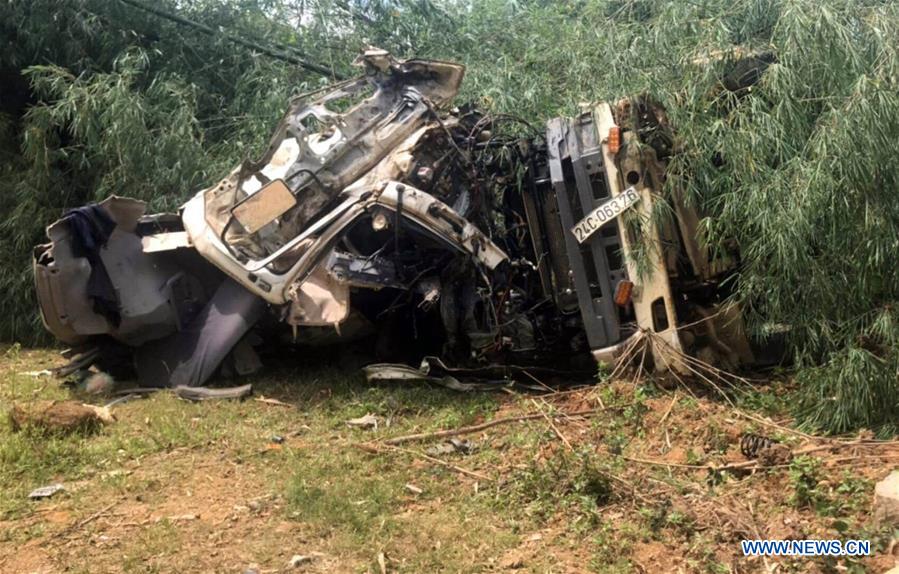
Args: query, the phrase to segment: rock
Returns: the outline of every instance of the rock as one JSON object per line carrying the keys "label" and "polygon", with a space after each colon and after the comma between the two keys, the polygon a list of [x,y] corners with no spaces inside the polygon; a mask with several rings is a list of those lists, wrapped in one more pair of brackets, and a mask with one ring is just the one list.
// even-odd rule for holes
{"label": "rock", "polygon": [[29,404],[17,404],[12,407],[9,416],[13,431],[17,432],[25,428],[33,428],[53,432],[61,432],[66,433],[78,431],[84,431],[88,432],[96,430],[103,424],[110,423],[115,420],[109,408],[85,404],[74,401],[37,401]]}
{"label": "rock", "polygon": [[894,470],[884,479],[879,482],[875,485],[874,506],[874,518],[876,523],[882,526],[899,527],[899,470]]}
{"label": "rock", "polygon": [[312,562],[313,558],[312,556],[302,555],[297,554],[293,556],[288,563],[288,567],[292,568],[296,568],[307,563]]}

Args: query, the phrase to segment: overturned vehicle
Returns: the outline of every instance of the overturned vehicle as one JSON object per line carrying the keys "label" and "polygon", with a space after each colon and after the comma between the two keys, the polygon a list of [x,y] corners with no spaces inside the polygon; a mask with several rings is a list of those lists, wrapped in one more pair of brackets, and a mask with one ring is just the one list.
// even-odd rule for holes
{"label": "overturned vehicle", "polygon": [[[47,229],[50,242],[34,249],[34,272],[43,321],[50,332],[70,347],[68,372],[93,366],[114,373],[136,373],[142,387],[202,385],[221,369],[248,373],[259,363],[253,348],[279,330],[298,343],[342,342],[370,336],[378,364],[367,368],[370,378],[428,378],[542,383],[596,371],[596,364],[637,357],[648,369],[682,371],[691,358],[731,369],[755,361],[737,309],[725,303],[738,253],[712,253],[696,239],[701,213],[679,201],[658,196],[673,145],[664,111],[644,97],[597,105],[572,118],[555,118],[540,130],[517,118],[449,106],[463,79],[463,67],[447,62],[397,59],[373,49],[359,58],[362,76],[294,99],[260,160],[245,163],[183,205],[178,214],[146,214],[143,202],[118,197],[71,211]],[[652,216],[658,202],[666,202],[672,216],[661,222]]]}

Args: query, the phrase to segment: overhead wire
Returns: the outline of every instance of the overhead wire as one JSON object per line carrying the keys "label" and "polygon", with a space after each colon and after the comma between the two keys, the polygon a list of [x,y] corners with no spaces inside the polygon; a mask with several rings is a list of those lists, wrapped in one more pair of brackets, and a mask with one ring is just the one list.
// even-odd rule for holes
{"label": "overhead wire", "polygon": [[336,72],[333,68],[311,61],[295,48],[281,44],[265,45],[250,41],[235,34],[224,32],[174,13],[162,9],[154,6],[149,6],[137,0],[118,0],[123,4],[135,8],[181,25],[191,27],[207,35],[221,37],[228,41],[271,57],[297,65],[308,71],[339,80],[346,79],[343,75]]}

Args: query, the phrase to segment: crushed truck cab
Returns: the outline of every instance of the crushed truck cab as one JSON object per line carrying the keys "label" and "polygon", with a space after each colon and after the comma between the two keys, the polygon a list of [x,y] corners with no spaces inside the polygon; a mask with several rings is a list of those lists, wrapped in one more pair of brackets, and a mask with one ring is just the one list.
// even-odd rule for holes
{"label": "crushed truck cab", "polygon": [[360,77],[292,100],[262,158],[244,163],[185,203],[177,214],[145,215],[143,203],[118,197],[71,211],[47,229],[51,242],[35,248],[34,271],[42,317],[48,330],[71,347],[68,372],[91,367],[135,375],[146,386],[202,385],[221,369],[240,374],[259,367],[255,349],[280,345],[279,329],[291,334],[288,352],[301,353],[311,345],[368,338],[378,364],[365,370],[372,379],[419,377],[488,383],[531,378],[537,368],[549,382],[595,373],[595,364],[629,360],[640,354],[641,365],[682,371],[690,358],[730,369],[754,362],[738,309],[727,303],[727,280],[735,271],[738,253],[712,254],[697,239],[701,214],[678,199],[660,194],[674,142],[663,109],[643,97],[592,106],[574,117],[551,119],[542,130],[508,114],[492,116],[470,107],[450,107],[465,72],[459,64],[422,60],[397,60],[381,50],[369,50],[359,58]]}

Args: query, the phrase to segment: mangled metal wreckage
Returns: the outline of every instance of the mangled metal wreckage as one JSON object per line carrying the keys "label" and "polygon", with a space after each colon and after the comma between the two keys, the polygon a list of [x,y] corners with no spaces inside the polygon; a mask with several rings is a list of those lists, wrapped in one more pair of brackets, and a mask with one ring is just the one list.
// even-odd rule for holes
{"label": "mangled metal wreckage", "polygon": [[700,215],[682,202],[672,202],[673,218],[659,225],[650,217],[673,145],[664,111],[643,97],[596,105],[572,118],[555,118],[541,131],[514,117],[485,115],[471,108],[448,108],[462,81],[463,66],[439,61],[399,60],[374,49],[360,57],[361,77],[294,99],[261,160],[245,163],[188,201],[177,214],[146,215],[144,202],[117,197],[72,211],[47,229],[51,242],[34,249],[34,272],[44,325],[70,347],[68,372],[94,366],[114,373],[135,372],[142,386],[202,385],[221,368],[246,372],[256,364],[254,331],[280,325],[300,341],[373,336],[375,354],[383,361],[423,366],[419,369],[397,365],[368,367],[369,378],[424,378],[426,373],[442,380],[551,380],[595,369],[594,360],[610,362],[645,342],[641,358],[656,369],[681,369],[688,354],[729,367],[753,362],[738,310],[724,305],[724,279],[733,272],[735,257],[710,253],[696,239]]}

